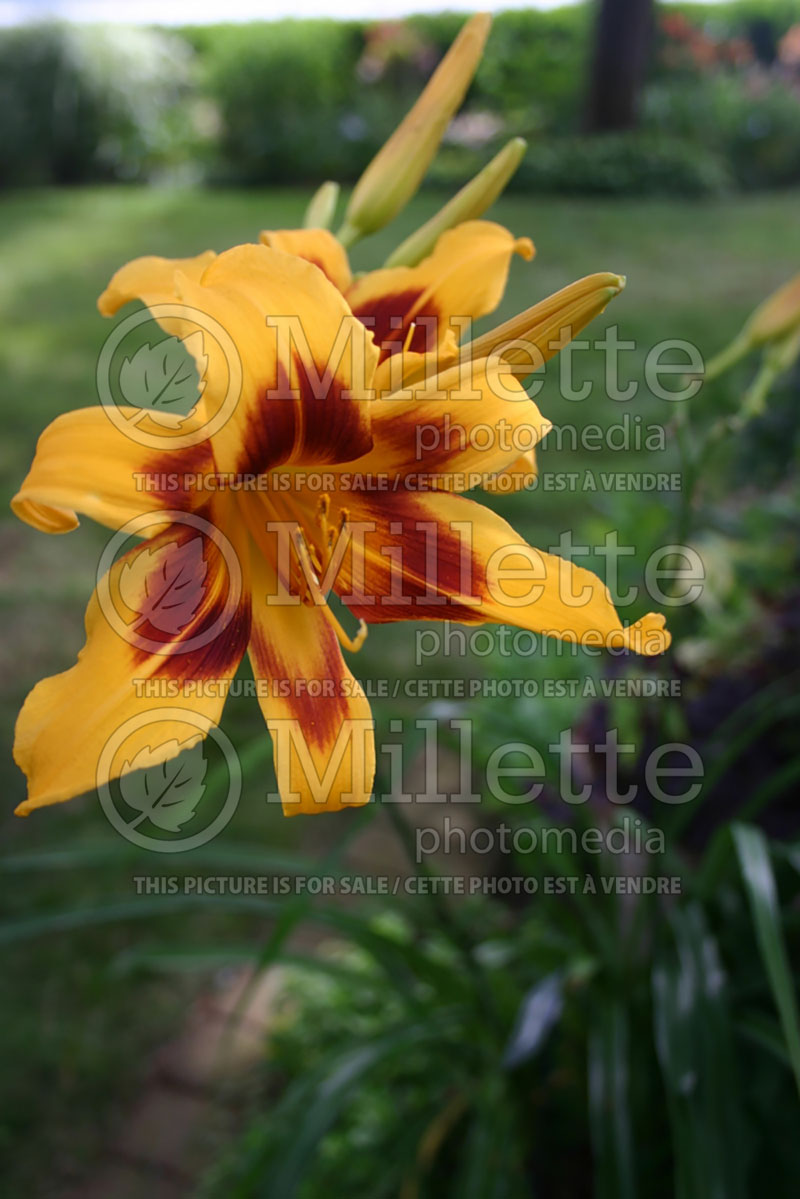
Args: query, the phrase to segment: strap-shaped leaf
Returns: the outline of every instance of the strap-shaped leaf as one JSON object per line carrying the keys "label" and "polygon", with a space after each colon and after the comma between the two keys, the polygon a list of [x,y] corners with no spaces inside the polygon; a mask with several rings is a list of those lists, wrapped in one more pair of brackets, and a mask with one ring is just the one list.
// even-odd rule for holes
{"label": "strap-shaped leaf", "polygon": [[761,830],[753,826],[736,824],[732,831],[741,871],[751,910],[759,948],[777,1009],[797,1085],[800,1092],[800,1020],[796,996],[783,933],[781,912],[767,840]]}

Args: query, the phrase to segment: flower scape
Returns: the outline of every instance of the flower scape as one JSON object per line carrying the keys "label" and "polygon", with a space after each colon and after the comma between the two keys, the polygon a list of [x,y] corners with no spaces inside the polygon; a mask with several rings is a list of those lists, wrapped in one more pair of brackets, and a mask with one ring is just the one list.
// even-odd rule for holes
{"label": "flower scape", "polygon": [[[476,69],[490,22],[481,14],[467,23],[410,113],[361,177],[337,235],[330,230],[339,190],[329,183],[313,198],[302,229],[262,232],[259,242],[187,259],[140,258],[119,269],[98,301],[105,317],[137,299],[194,360],[199,381],[190,411],[103,404],[60,415],[42,434],[32,466],[11,506],[21,519],[49,534],[67,533],[83,514],[138,543],[107,563],[86,611],[86,645],[71,670],[40,682],[27,698],[16,725],[15,758],[29,780],[20,815],[95,789],[101,760],[107,777],[118,778],[143,762],[165,762],[186,746],[185,712],[192,710],[200,737],[219,723],[228,683],[248,654],[263,715],[273,738],[277,785],[286,814],[336,810],[369,802],[376,765],[370,704],[342,654],[358,650],[371,623],[445,619],[469,624],[502,623],[584,644],[658,655],[670,644],[662,616],[653,613],[623,628],[604,583],[591,572],[529,545],[494,511],[461,493],[524,488],[536,471],[535,448],[552,426],[526,393],[522,381],[592,320],[625,285],[615,273],[591,274],[480,337],[470,338],[470,322],[493,311],[501,300],[512,257],[533,258],[533,243],[481,217],[508,180],[526,147],[517,138],[378,270],[354,276],[346,251],[356,240],[386,225],[414,194]],[[160,701],[163,729],[156,747],[146,720],[154,702],[134,679],[177,683]],[[107,744],[122,727],[132,729],[122,753],[109,757]],[[158,393],[160,372],[151,361],[149,382]],[[325,681],[312,698],[306,680]]]}

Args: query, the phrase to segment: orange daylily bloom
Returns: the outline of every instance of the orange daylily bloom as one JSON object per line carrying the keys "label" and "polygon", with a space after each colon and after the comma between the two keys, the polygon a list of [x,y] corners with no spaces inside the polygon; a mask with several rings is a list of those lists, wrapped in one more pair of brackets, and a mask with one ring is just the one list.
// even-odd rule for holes
{"label": "orange daylily bloom", "polygon": [[[133,526],[146,539],[110,565],[91,600],[86,619],[87,641],[75,667],[34,687],[18,719],[15,754],[30,783],[21,814],[95,788],[100,758],[118,729],[145,719],[154,702],[134,680],[180,685],[158,702],[176,721],[154,748],[143,726],[126,743],[126,754],[109,765],[111,777],[122,776],[145,750],[149,761],[166,761],[180,750],[180,711],[190,709],[212,725],[219,721],[227,683],[248,652],[266,724],[274,738],[277,782],[286,813],[332,810],[369,801],[376,759],[369,705],[341,652],[358,648],[369,622],[427,619],[507,623],[541,633],[648,654],[660,653],[669,643],[662,616],[651,615],[623,628],[604,583],[583,568],[528,546],[504,520],[458,493],[508,469],[519,456],[519,433],[535,443],[550,428],[502,355],[503,335],[472,343],[476,353],[422,374],[386,399],[377,385],[389,358],[381,328],[369,329],[358,316],[407,276],[407,267],[352,280],[343,254],[315,231],[268,235],[272,244],[247,245],[192,260],[139,259],[118,271],[98,303],[109,316],[131,299],[141,298],[168,334],[184,336],[197,361],[203,391],[189,416],[152,418],[137,408],[120,409],[121,426],[99,407],[59,416],[42,435],[32,467],[12,505],[22,519],[45,532],[67,532],[82,512],[117,531]],[[431,260],[451,253],[465,232],[454,229],[416,273],[406,324],[433,309],[449,324],[463,286],[475,315],[497,302],[499,280],[517,243],[491,225],[484,232],[499,265],[493,277],[484,264],[470,289],[464,281],[472,267],[455,257],[439,281]],[[541,334],[566,311],[604,303],[620,288],[616,276],[596,276],[530,311],[525,326]],[[361,624],[355,637],[347,636],[327,601],[331,589]],[[386,480],[380,490],[354,490],[353,476]],[[237,403],[221,423],[233,373],[238,381]],[[200,344],[188,334],[200,323],[220,334]],[[310,698],[307,680],[325,680],[323,693]]]}

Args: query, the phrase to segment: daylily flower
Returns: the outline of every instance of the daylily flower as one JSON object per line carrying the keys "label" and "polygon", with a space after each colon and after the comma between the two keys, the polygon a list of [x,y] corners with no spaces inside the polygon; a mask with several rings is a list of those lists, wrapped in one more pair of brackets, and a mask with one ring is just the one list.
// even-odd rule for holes
{"label": "daylily flower", "polygon": [[[241,394],[229,419],[206,438],[196,440],[228,394],[230,348],[186,337],[202,369],[202,395],[189,417],[160,417],[155,429],[165,448],[143,448],[97,406],[59,416],[42,435],[33,465],[12,505],[21,519],[46,532],[68,532],[83,513],[117,531],[136,517],[153,520],[148,539],[112,564],[86,614],[87,643],[74,668],[36,685],[19,715],[15,754],[30,783],[20,814],[92,790],[103,749],[121,726],[146,716],[153,702],[134,679],[192,684],[158,703],[177,717],[153,747],[146,726],[133,734],[111,777],[130,769],[139,751],[151,762],[173,758],[181,743],[179,710],[190,709],[216,725],[224,703],[224,689],[247,652],[259,687],[259,702],[275,743],[275,771],[286,813],[332,810],[369,801],[376,762],[369,704],[341,654],[359,647],[369,623],[424,619],[510,623],[533,631],[654,655],[669,645],[662,616],[651,615],[623,628],[604,584],[589,571],[528,546],[502,518],[457,493],[509,468],[517,456],[515,433],[539,440],[550,427],[503,358],[504,329],[476,340],[458,361],[405,386],[397,396],[372,398],[387,360],[383,329],[370,332],[354,313],[375,305],[404,268],[352,281],[343,256],[316,233],[269,235],[273,245],[248,245],[187,260],[140,259],[119,270],[99,300],[100,311],[109,316],[135,297],[145,302],[168,333],[181,336],[196,328],[197,315],[227,333],[241,368]],[[620,290],[616,276],[594,276],[529,311],[524,324],[540,333]],[[172,600],[185,619],[170,627],[147,603],[176,564],[203,587],[196,606]],[[430,261],[421,265],[410,315],[434,303],[446,317],[457,310],[458,261],[438,283]],[[223,550],[212,537],[198,557],[193,526],[181,522],[207,521],[235,552],[242,584],[233,586]],[[495,300],[500,269],[476,279],[471,292],[476,309]],[[140,616],[124,636],[106,617],[108,596]],[[361,623],[355,637],[346,634],[328,601],[330,588]],[[259,479],[254,490],[209,490],[196,481],[222,477]],[[517,243],[492,226],[485,233],[505,264]],[[318,266],[293,252],[301,236],[311,236],[320,256]],[[353,490],[353,476],[386,479],[387,490]],[[325,475],[324,492],[309,485],[308,469]],[[307,680],[326,680],[323,693],[310,699]]]}

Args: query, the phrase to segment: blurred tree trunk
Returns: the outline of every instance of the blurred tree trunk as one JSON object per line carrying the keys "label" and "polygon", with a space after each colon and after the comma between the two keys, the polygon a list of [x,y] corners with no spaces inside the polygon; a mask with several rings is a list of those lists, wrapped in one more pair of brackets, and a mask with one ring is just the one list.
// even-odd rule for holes
{"label": "blurred tree trunk", "polygon": [[639,94],[643,83],[654,30],[654,0],[599,0],[589,89],[585,115],[585,126],[591,133],[632,128],[637,123]]}

